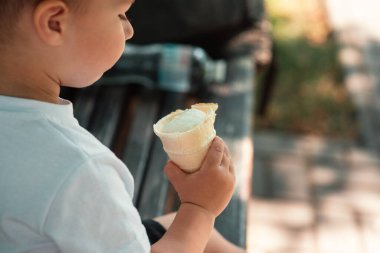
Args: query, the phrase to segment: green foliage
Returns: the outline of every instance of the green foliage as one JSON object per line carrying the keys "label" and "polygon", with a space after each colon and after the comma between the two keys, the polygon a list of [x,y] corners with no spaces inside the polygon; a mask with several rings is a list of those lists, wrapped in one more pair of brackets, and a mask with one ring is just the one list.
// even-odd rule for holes
{"label": "green foliage", "polygon": [[[354,137],[358,131],[355,122],[354,108],[349,99],[341,77],[341,70],[337,58],[337,46],[332,38],[327,38],[324,42],[318,43],[311,42],[291,18],[277,17],[272,17],[272,22],[274,29],[274,41],[277,54],[278,71],[276,77],[274,92],[265,118],[256,120],[256,129],[274,129],[287,132],[325,135],[337,137]],[[263,84],[259,76],[259,86],[258,97]]]}

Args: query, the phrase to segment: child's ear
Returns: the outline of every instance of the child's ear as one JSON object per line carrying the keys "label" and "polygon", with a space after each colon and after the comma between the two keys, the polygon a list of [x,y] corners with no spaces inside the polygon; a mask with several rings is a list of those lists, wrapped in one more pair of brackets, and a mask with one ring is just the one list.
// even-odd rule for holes
{"label": "child's ear", "polygon": [[58,0],[53,0],[49,1],[43,1],[37,5],[33,13],[33,20],[35,28],[41,40],[48,44],[53,46],[57,45],[61,45],[63,40],[62,35],[65,30],[67,22],[68,14],[69,10],[67,5],[64,1]]}

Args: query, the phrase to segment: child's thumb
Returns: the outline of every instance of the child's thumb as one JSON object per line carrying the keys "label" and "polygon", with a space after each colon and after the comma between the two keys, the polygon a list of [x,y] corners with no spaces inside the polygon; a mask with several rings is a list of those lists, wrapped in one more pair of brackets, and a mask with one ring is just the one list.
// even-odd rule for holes
{"label": "child's thumb", "polygon": [[223,156],[224,145],[223,141],[219,136],[215,137],[207,153],[202,165],[202,168],[218,168],[221,163]]}
{"label": "child's thumb", "polygon": [[174,183],[180,180],[184,177],[185,172],[184,172],[176,165],[172,162],[170,161],[165,165],[164,170],[164,172],[168,178],[171,183]]}

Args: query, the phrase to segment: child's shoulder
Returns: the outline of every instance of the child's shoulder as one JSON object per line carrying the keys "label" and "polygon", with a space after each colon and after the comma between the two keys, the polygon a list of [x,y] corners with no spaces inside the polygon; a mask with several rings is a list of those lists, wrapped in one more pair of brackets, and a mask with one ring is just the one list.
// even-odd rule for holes
{"label": "child's shoulder", "polygon": [[[72,114],[72,109],[70,105],[67,107],[62,107],[36,103],[34,101],[7,99],[8,105],[0,108],[0,150],[0,159],[3,165],[15,169],[19,169],[21,173],[38,173],[41,169],[41,173],[54,170],[56,168],[58,173],[67,173],[71,168],[75,168],[95,157],[109,153],[109,149],[103,145],[93,136],[86,130],[79,126]],[[0,106],[2,102],[0,97]]]}

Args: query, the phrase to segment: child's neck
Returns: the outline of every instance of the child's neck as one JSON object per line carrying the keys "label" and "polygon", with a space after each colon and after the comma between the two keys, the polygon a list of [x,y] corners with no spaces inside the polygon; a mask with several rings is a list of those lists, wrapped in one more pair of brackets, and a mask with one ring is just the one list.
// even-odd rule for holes
{"label": "child's neck", "polygon": [[56,80],[48,74],[41,70],[33,63],[22,64],[22,60],[18,62],[13,60],[7,61],[0,59],[0,95],[10,96],[37,100],[52,103],[59,103],[60,84],[58,80]]}
{"label": "child's neck", "polygon": [[[24,98],[37,100],[45,102],[53,103],[58,104],[59,102],[59,85],[57,90],[55,91],[45,89],[26,84],[27,85],[21,85],[19,84],[15,85],[11,83],[1,83],[0,86],[0,95],[1,95]],[[0,80],[2,80],[1,77]]]}

